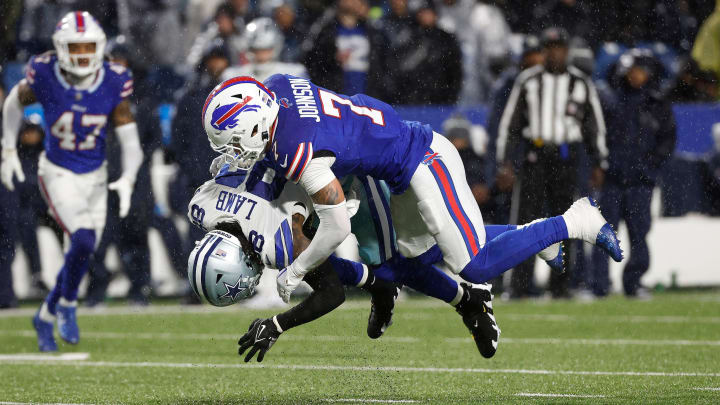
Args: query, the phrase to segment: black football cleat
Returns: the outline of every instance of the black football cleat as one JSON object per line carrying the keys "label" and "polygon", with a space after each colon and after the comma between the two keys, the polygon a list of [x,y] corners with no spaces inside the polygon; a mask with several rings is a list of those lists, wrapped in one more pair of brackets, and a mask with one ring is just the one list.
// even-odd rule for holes
{"label": "black football cleat", "polygon": [[371,294],[371,309],[368,321],[367,334],[372,339],[376,339],[382,336],[388,327],[392,325],[392,319],[395,302],[398,297],[400,290],[394,283],[385,282],[379,279],[375,279],[376,285],[373,286]]}
{"label": "black football cleat", "polygon": [[456,310],[462,317],[463,322],[470,332],[481,355],[486,358],[493,357],[497,349],[499,338],[501,332],[497,324],[493,314],[492,303],[492,295],[490,291],[491,286],[474,287],[466,283],[461,283],[465,292],[460,304],[457,305]]}

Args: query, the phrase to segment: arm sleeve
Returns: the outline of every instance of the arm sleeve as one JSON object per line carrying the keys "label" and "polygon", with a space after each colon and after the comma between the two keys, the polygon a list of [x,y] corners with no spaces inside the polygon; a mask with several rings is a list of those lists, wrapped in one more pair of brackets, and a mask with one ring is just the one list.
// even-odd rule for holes
{"label": "arm sleeve", "polygon": [[586,79],[584,81],[588,91],[588,103],[582,126],[582,133],[587,145],[589,156],[593,165],[601,167],[606,170],[608,166],[607,160],[608,154],[606,143],[606,129],[601,105],[596,88],[590,80]]}
{"label": "arm sleeve", "polygon": [[122,177],[126,178],[134,184],[138,172],[143,161],[143,154],[139,140],[137,124],[133,122],[114,128],[122,150],[122,162],[123,170]]}
{"label": "arm sleeve", "polygon": [[509,160],[514,160],[522,129],[526,126],[527,118],[525,95],[523,88],[524,80],[518,77],[513,87],[501,117],[498,127],[498,133],[496,153],[496,159],[499,165]]}
{"label": "arm sleeve", "polygon": [[303,279],[313,288],[313,292],[303,301],[289,310],[280,314],[275,317],[277,324],[282,331],[307,323],[319,318],[335,309],[343,303],[345,299],[345,295],[344,288],[335,272],[328,261],[309,274]]}
{"label": "arm sleeve", "polygon": [[319,218],[320,223],[313,239],[307,249],[300,254],[293,263],[297,270],[304,273],[317,267],[328,258],[350,233],[351,227],[349,214],[348,214],[345,201],[339,204],[333,205],[314,205],[315,211]]}
{"label": "arm sleeve", "polygon": [[16,149],[17,145],[17,139],[23,117],[23,106],[18,97],[18,86],[14,86],[4,101],[2,115],[2,149]]}

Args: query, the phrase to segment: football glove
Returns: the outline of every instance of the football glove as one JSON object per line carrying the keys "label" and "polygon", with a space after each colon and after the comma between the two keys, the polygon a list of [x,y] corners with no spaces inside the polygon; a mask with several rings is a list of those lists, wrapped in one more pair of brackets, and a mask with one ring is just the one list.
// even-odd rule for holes
{"label": "football glove", "polygon": [[242,336],[238,342],[239,346],[238,354],[241,355],[249,348],[251,349],[245,357],[244,361],[248,363],[257,352],[257,362],[262,362],[265,354],[273,345],[277,340],[281,333],[277,328],[272,319],[255,319],[251,324],[247,332]]}
{"label": "football glove", "polygon": [[19,182],[24,182],[25,178],[19,158],[16,149],[2,148],[2,162],[0,166],[0,179],[5,186],[10,191],[14,191],[13,174]]}
{"label": "football glove", "polygon": [[279,272],[277,278],[277,290],[279,295],[285,303],[288,303],[292,293],[298,286],[302,280],[306,272],[298,268],[296,264],[298,262],[294,262]]}
{"label": "football glove", "polygon": [[119,199],[119,214],[120,218],[125,218],[129,211],[131,204],[131,199],[134,185],[132,181],[131,181],[125,177],[120,177],[118,180],[108,185],[108,189],[116,191],[118,195]]}

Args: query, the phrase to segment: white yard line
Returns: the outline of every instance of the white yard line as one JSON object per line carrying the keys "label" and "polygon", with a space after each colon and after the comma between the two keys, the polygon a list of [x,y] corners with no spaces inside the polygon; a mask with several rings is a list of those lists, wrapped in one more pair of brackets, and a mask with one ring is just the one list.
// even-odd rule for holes
{"label": "white yard line", "polygon": [[0,361],[47,361],[51,362],[56,361],[81,361],[89,359],[89,353],[77,352],[73,353],[52,354],[30,353],[0,354]]}
{"label": "white yard line", "polygon": [[720,391],[720,387],[698,387],[693,389],[696,389],[694,390],[707,391]]}
{"label": "white yard line", "polygon": [[375,366],[305,365],[261,364],[225,363],[181,363],[159,362],[127,362],[105,361],[76,361],[60,362],[16,360],[0,361],[4,365],[41,365],[87,367],[105,367],[154,368],[209,369],[263,369],[329,371],[345,371],[435,373],[466,373],[544,375],[612,376],[670,377],[713,377],[720,378],[720,373],[692,372],[656,372],[634,371],[597,371],[563,370],[521,369],[452,368],[425,367]]}
{"label": "white yard line", "polygon": [[[540,344],[563,345],[627,345],[650,346],[720,346],[720,340],[676,340],[632,339],[593,339],[571,338],[508,338],[502,337],[500,343],[505,344],[524,344],[529,345]],[[94,339],[120,339],[125,340],[129,339],[150,340],[237,340],[242,334],[213,334],[191,333],[167,333],[141,332],[137,333],[119,332],[99,332],[82,332],[82,337]],[[318,341],[331,342],[368,341],[365,336],[309,335],[288,334],[283,336],[283,341]],[[395,343],[417,343],[424,340],[416,337],[390,336],[385,336],[378,342]],[[12,336],[32,338],[37,337],[33,330],[0,330],[0,336]],[[463,344],[471,342],[471,338],[440,338],[445,342],[453,344]],[[431,337],[426,340],[433,340]]]}
{"label": "white yard line", "polygon": [[590,395],[568,394],[563,394],[541,393],[518,393],[514,396],[525,397],[541,397],[546,398],[544,397],[551,398],[603,398],[606,396],[600,395]]}
{"label": "white yard line", "polygon": [[[564,344],[581,345],[636,345],[659,346],[720,346],[720,340],[683,340],[639,339],[593,339],[571,338],[507,338],[501,337],[500,343],[519,344],[556,344],[560,345]],[[447,343],[460,343],[471,342],[472,338],[444,338]]]}
{"label": "white yard line", "polygon": [[345,398],[335,399],[329,398],[325,398],[320,401],[326,402],[337,403],[339,402],[344,403],[416,403],[421,401],[411,400],[394,400],[372,399],[363,399]]}
{"label": "white yard line", "polygon": [[87,404],[67,403],[49,403],[27,402],[16,402],[4,401],[0,401],[0,405],[93,405],[91,404]]}
{"label": "white yard line", "polygon": [[[564,322],[582,322],[592,321],[648,323],[720,323],[720,316],[689,316],[595,315],[545,314],[529,314],[503,313],[504,308],[498,308],[497,318],[499,322],[505,320]],[[231,314],[239,314],[249,309],[241,305],[230,306],[222,308],[207,306],[155,305],[146,307],[138,307],[120,306],[96,308],[79,308],[78,313],[82,317],[105,316],[150,315],[175,315],[184,314],[211,315],[220,313]],[[396,316],[400,319],[406,316],[410,319],[423,319],[423,313],[407,312],[403,313],[403,304],[408,309],[426,309],[444,307],[449,308],[447,304],[437,301],[426,300],[428,301],[412,301],[405,303],[399,303]],[[0,311],[0,318],[32,317],[36,311],[33,307]],[[361,301],[345,302],[338,310],[369,309],[369,303]]]}

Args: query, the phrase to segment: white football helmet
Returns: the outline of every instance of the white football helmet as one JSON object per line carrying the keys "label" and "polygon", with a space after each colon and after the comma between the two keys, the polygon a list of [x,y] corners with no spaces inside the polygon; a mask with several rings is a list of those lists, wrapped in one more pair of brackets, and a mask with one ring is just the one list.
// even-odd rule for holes
{"label": "white football helmet", "polygon": [[248,45],[251,50],[258,50],[273,49],[273,60],[277,59],[282,49],[284,40],[282,34],[275,25],[275,23],[269,17],[263,17],[252,20],[246,27],[245,34],[247,37]]}
{"label": "white football helmet", "polygon": [[212,90],[205,102],[202,113],[203,124],[213,149],[226,157],[226,161],[240,168],[248,168],[264,157],[266,146],[273,136],[279,109],[275,94],[258,81],[250,77],[240,76],[224,81]]}
{"label": "white football helmet", "polygon": [[192,289],[199,297],[217,307],[227,306],[248,298],[252,296],[262,273],[262,268],[253,264],[249,256],[245,254],[237,237],[219,230],[213,230],[205,235],[203,239],[197,242],[195,247],[188,258],[188,276]]}
{"label": "white football helmet", "polygon": [[[84,77],[97,71],[102,67],[104,53],[106,42],[106,36],[103,30],[93,16],[85,11],[74,11],[65,15],[56,26],[52,39],[57,52],[59,66],[64,70],[79,77]],[[96,43],[95,52],[86,54],[70,54],[69,47],[69,43]],[[79,59],[85,59],[89,59],[89,63],[86,67],[79,64]]]}

